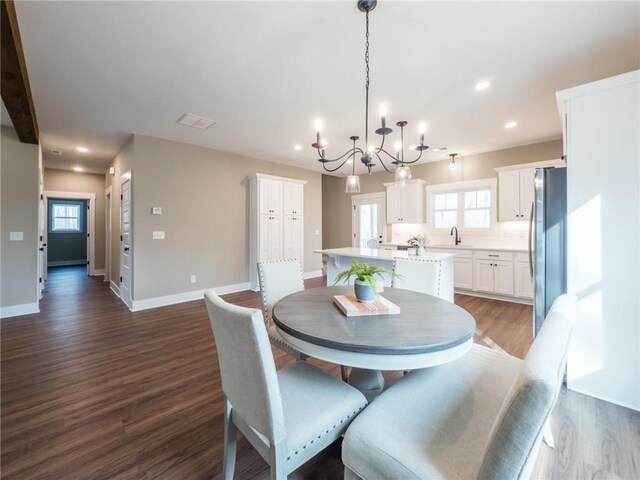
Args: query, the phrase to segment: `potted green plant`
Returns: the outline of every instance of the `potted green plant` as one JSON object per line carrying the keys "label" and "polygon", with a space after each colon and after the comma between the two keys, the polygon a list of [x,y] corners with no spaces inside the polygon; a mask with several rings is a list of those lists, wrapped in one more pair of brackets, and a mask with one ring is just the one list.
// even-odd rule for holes
{"label": "potted green plant", "polygon": [[407,240],[407,242],[411,248],[416,248],[416,252],[418,256],[423,256],[426,252],[425,248],[429,243],[429,241],[424,234],[419,234],[411,237]]}
{"label": "potted green plant", "polygon": [[351,277],[356,277],[354,284],[354,292],[358,301],[365,303],[374,301],[377,297],[378,290],[376,276],[381,278],[384,273],[392,277],[400,277],[392,271],[385,267],[376,265],[369,265],[359,262],[355,259],[353,259],[351,268],[347,270],[340,272],[336,277],[334,285],[340,282],[347,283]]}

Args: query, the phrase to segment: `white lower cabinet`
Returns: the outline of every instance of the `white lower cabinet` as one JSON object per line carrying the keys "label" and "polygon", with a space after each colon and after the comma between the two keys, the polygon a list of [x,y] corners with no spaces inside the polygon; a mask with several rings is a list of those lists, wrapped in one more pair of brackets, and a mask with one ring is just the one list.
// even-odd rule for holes
{"label": "white lower cabinet", "polygon": [[284,259],[296,259],[302,263],[303,259],[303,252],[304,248],[303,241],[303,217],[297,216],[290,216],[288,215],[284,217]]}
{"label": "white lower cabinet", "polygon": [[482,292],[499,294],[500,295],[513,296],[514,290],[514,283],[513,262],[500,260],[486,259],[475,259],[474,282],[474,290]]}
{"label": "white lower cabinet", "polygon": [[257,261],[269,261],[278,260],[283,258],[283,239],[284,235],[283,228],[283,217],[280,215],[260,215],[259,222],[259,255]]}
{"label": "white lower cabinet", "polygon": [[[515,294],[516,297],[527,299],[533,299],[533,285],[528,258],[518,258],[515,263],[514,272]],[[518,254],[525,256],[523,254]]]}
{"label": "white lower cabinet", "polygon": [[494,277],[493,260],[477,259],[474,262],[473,290],[490,293],[494,293]]}
{"label": "white lower cabinet", "polygon": [[514,269],[512,261],[504,261],[498,260],[493,262],[494,274],[494,293],[507,296],[513,296],[514,292]]}
{"label": "white lower cabinet", "polygon": [[470,258],[460,258],[456,256],[454,259],[454,288],[471,290],[473,287],[473,260]]}

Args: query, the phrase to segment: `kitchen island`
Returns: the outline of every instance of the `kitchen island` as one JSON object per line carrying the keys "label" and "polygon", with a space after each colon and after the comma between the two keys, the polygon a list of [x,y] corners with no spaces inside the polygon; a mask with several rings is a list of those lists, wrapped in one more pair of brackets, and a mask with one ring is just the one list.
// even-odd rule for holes
{"label": "kitchen island", "polygon": [[[350,268],[353,259],[372,265],[377,265],[386,267],[391,270],[393,269],[393,259],[397,257],[406,258],[410,256],[407,251],[345,247],[346,248],[342,248],[317,250],[313,252],[327,256],[327,285],[333,285],[336,277],[340,272]],[[443,266],[442,270],[441,285],[442,297],[453,299],[453,292],[454,288],[453,279],[453,254],[427,252],[424,256],[416,257],[425,259],[442,261]],[[388,275],[383,275],[383,281],[385,286],[391,286],[391,280]]]}

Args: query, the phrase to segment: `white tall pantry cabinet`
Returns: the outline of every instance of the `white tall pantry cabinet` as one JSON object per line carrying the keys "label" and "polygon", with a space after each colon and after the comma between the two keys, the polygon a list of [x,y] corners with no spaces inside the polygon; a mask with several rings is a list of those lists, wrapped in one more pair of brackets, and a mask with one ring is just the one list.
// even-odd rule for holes
{"label": "white tall pantry cabinet", "polygon": [[261,174],[255,174],[249,177],[249,269],[250,289],[258,290],[257,262],[287,259],[298,259],[302,266],[304,255],[304,187],[305,181]]}
{"label": "white tall pantry cabinet", "polygon": [[568,291],[578,296],[577,318],[568,355],[567,383],[570,389],[640,411],[640,83],[640,71],[635,71],[559,92],[557,97],[562,118],[565,122],[564,140],[567,159],[567,271]]}

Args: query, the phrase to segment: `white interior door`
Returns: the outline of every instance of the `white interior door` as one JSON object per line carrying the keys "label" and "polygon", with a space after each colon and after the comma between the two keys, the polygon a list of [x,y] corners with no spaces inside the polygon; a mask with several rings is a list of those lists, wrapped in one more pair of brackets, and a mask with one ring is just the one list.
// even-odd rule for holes
{"label": "white interior door", "polygon": [[110,186],[106,189],[105,198],[105,233],[106,231],[105,240],[105,269],[104,282],[111,282],[111,255],[112,233],[112,187]]}
{"label": "white interior door", "polygon": [[124,176],[121,180],[121,240],[120,263],[120,297],[127,306],[131,307],[132,263],[132,235],[131,226],[132,222],[131,197],[131,180],[129,176]]}
{"label": "white interior door", "polygon": [[358,248],[369,248],[369,242],[374,241],[379,244],[386,241],[386,233],[385,196],[383,192],[378,194],[374,194],[356,195],[352,196],[352,246]]}

